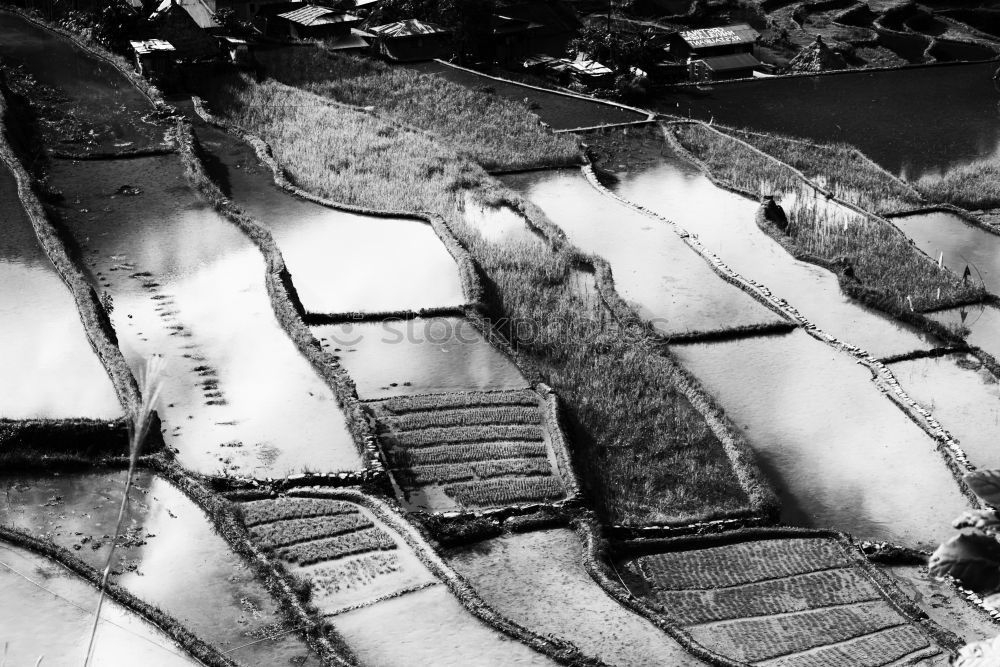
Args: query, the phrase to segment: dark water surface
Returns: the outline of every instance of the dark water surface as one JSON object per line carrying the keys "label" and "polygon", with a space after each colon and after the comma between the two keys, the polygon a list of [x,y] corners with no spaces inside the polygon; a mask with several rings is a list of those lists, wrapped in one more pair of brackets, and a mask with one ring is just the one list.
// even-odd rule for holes
{"label": "dark water surface", "polygon": [[39,27],[16,15],[0,11],[0,62],[7,66],[23,66],[39,83],[58,90],[62,99],[54,101],[59,110],[73,114],[88,125],[94,132],[65,148],[72,150],[98,150],[106,152],[124,148],[145,148],[161,144],[164,129],[144,119],[153,111],[149,101],[112,64],[91,55],[65,38]]}
{"label": "dark water surface", "polygon": [[817,140],[851,143],[892,173],[914,180],[925,174],[941,174],[954,167],[1000,154],[1000,96],[991,79],[997,63],[921,67],[903,70],[750,81],[714,86],[705,94],[670,93],[657,101],[659,111],[732,125]]}

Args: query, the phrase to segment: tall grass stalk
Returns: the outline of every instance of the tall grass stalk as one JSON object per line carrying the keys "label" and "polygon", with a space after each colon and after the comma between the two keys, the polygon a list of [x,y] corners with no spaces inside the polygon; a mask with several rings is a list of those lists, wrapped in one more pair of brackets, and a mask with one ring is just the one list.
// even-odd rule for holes
{"label": "tall grass stalk", "polygon": [[1000,208],[1000,161],[996,157],[976,162],[951,170],[944,177],[923,176],[916,183],[916,188],[921,191],[928,200],[937,203],[948,203],[972,210],[993,209]]}
{"label": "tall grass stalk", "polygon": [[160,378],[165,363],[161,356],[155,355],[148,359],[141,382],[142,403],[137,414],[133,415],[129,428],[130,454],[125,486],[113,536],[103,572],[99,597],[89,638],[84,667],[90,665],[96,636],[118,539],[121,533],[136,467],[142,447],[153,423],[154,407],[158,399],[161,386]]}

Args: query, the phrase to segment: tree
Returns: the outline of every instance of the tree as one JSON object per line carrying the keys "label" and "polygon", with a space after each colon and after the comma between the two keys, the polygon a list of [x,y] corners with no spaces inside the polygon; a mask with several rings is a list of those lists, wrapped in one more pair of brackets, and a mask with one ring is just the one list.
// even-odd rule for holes
{"label": "tree", "polygon": [[625,32],[612,30],[606,24],[592,24],[586,26],[579,36],[570,42],[569,49],[571,53],[582,52],[590,58],[608,66],[619,72],[627,72],[632,66],[646,71],[660,59],[655,40],[655,34],[649,30],[638,32]]}
{"label": "tree", "polygon": [[98,17],[94,35],[98,41],[115,50],[124,51],[129,40],[140,36],[144,29],[146,20],[127,0],[108,0],[107,4]]}

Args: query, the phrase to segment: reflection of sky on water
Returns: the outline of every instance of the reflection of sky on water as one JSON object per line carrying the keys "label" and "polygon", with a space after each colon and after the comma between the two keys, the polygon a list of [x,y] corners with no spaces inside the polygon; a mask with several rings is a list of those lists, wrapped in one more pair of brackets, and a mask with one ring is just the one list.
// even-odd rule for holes
{"label": "reflection of sky on water", "polygon": [[[81,243],[95,278],[114,298],[112,318],[125,356],[134,369],[140,368],[145,357],[161,353],[167,360],[160,405],[166,443],[179,448],[181,464],[208,474],[230,469],[234,473],[277,476],[309,468],[324,471],[360,469],[360,459],[332,392],[279,326],[264,285],[265,266],[261,253],[239,229],[199,202],[186,184],[178,159],[167,157],[75,165],[62,162],[54,164],[52,178],[66,194],[70,230]],[[109,196],[126,182],[142,191],[138,196]]]}
{"label": "reflection of sky on water", "polygon": [[668,335],[693,331],[710,331],[733,327],[783,321],[780,317],[716,274],[705,260],[686,244],[669,225],[633,210],[596,190],[578,170],[562,170],[503,177],[504,183],[532,201],[584,252],[597,254],[610,263],[616,287],[623,298],[634,303],[645,318],[656,321],[657,328]]}
{"label": "reflection of sky on water", "polygon": [[1000,237],[971,224],[953,213],[942,211],[893,218],[896,225],[922,250],[935,259],[943,257],[943,264],[958,275],[962,276],[967,265],[970,269],[972,280],[978,283],[982,281],[990,292],[1000,295]]}
{"label": "reflection of sky on water", "polygon": [[847,356],[798,330],[785,336],[752,338],[729,342],[675,346],[671,349],[714,397],[737,426],[742,429],[784,497],[784,519],[797,524],[845,530],[860,539],[877,539],[913,546],[931,547],[950,536],[948,520],[968,506],[933,440],[875,388],[870,373]]}

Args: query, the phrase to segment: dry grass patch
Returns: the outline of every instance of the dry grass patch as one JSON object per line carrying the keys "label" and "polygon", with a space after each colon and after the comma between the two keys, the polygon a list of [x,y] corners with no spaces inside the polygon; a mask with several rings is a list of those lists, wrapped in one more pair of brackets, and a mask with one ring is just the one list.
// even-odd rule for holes
{"label": "dry grass patch", "polygon": [[364,107],[371,106],[394,121],[432,133],[487,169],[516,169],[540,166],[564,166],[581,163],[579,147],[570,135],[555,135],[543,125],[526,103],[499,96],[487,86],[471,89],[437,76],[422,74],[407,68],[390,66],[380,61],[334,52],[322,46],[316,49],[286,50],[267,59],[267,74],[279,82],[300,87],[337,102]]}

